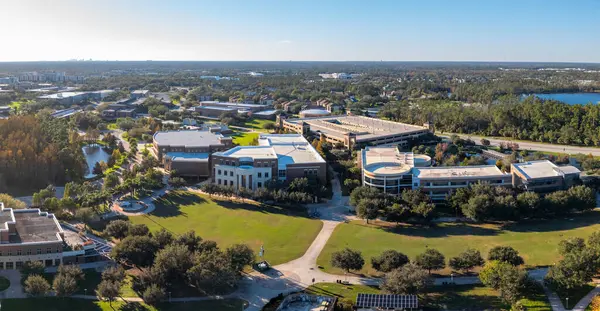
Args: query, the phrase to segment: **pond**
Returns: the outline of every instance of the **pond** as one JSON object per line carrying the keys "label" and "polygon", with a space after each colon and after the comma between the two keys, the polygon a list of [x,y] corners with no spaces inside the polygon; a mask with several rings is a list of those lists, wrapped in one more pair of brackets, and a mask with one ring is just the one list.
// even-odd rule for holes
{"label": "pond", "polygon": [[87,170],[85,178],[92,178],[96,176],[96,175],[92,173],[94,167],[96,163],[103,161],[107,163],[111,155],[105,151],[103,147],[99,145],[89,145],[82,147],[82,149],[87,165]]}
{"label": "pond", "polygon": [[589,103],[598,104],[600,101],[600,93],[555,93],[543,94],[522,94],[522,100],[530,95],[533,95],[541,99],[548,100],[558,100],[570,105],[581,104],[585,104]]}

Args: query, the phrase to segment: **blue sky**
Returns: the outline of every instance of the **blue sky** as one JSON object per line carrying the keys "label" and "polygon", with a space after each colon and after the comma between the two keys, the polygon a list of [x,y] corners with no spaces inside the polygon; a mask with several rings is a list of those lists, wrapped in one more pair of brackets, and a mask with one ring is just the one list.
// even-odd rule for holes
{"label": "blue sky", "polygon": [[3,2],[0,17],[4,28],[0,53],[0,61],[61,60],[76,58],[103,60],[343,60],[432,61],[531,61],[600,62],[600,0],[524,0],[480,1],[458,0],[378,0],[364,1],[342,0],[161,0],[52,0],[16,0]]}

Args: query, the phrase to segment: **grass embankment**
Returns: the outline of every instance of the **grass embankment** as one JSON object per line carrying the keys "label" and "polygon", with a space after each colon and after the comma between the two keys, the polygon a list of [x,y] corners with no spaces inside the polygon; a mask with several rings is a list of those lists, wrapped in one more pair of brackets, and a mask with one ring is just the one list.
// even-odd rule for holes
{"label": "grass embankment", "polygon": [[[338,225],[318,259],[318,264],[324,267],[326,272],[342,274],[342,271],[331,266],[330,259],[333,252],[338,251],[346,247],[361,251],[365,261],[365,266],[359,273],[370,275],[377,275],[376,271],[371,268],[370,259],[388,249],[393,249],[404,253],[412,259],[418,254],[424,252],[426,248],[435,248],[444,254],[447,260],[468,248],[474,248],[480,250],[484,258],[492,247],[500,245],[512,246],[519,251],[528,267],[544,266],[553,265],[560,257],[557,249],[559,241],[572,237],[578,237],[587,238],[591,233],[600,230],[600,211],[594,211],[585,214],[568,218],[534,221],[525,221],[514,224],[469,224],[445,223],[430,227],[403,225],[398,226],[394,224],[381,222],[366,224],[362,221]],[[437,272],[441,274],[449,274],[451,269],[447,268]]]}
{"label": "grass embankment", "polygon": [[145,223],[153,232],[164,228],[178,235],[192,229],[202,238],[216,241],[222,249],[236,243],[246,243],[257,252],[263,244],[265,251],[265,259],[272,264],[280,264],[302,256],[322,227],[321,221],[306,218],[306,211],[296,211],[273,206],[236,203],[211,199],[207,196],[195,194],[190,192],[176,191],[156,202],[156,209],[149,215],[128,217],[133,224]]}

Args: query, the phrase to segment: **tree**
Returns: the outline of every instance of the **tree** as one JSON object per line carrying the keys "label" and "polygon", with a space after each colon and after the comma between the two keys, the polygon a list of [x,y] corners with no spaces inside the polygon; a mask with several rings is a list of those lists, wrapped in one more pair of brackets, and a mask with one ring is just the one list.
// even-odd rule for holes
{"label": "tree", "polygon": [[517,195],[517,204],[521,212],[527,215],[536,215],[539,211],[541,200],[539,194],[532,192],[524,192]]}
{"label": "tree", "polygon": [[115,173],[110,173],[105,176],[104,181],[103,187],[106,189],[111,189],[119,185],[119,178],[117,174]]}
{"label": "tree", "polygon": [[357,216],[360,218],[365,219],[368,224],[370,219],[374,219],[378,216],[379,212],[379,208],[384,204],[380,199],[376,199],[362,198],[356,207]]}
{"label": "tree", "polygon": [[69,274],[62,274],[58,273],[55,277],[53,281],[53,287],[57,297],[67,297],[73,295],[78,289],[77,282],[74,277]]}
{"label": "tree", "polygon": [[183,178],[179,177],[170,177],[168,181],[168,182],[172,187],[176,188],[180,188],[186,185],[186,182]]}
{"label": "tree", "polygon": [[153,238],[157,245],[158,245],[159,249],[162,249],[169,245],[173,243],[174,239],[175,239],[172,233],[163,228],[162,229],[154,233]]}
{"label": "tree", "polygon": [[405,265],[405,264],[409,263],[409,258],[405,254],[398,252],[394,250],[386,250],[378,257],[373,257],[371,260],[372,267],[378,271],[383,272],[390,272]]}
{"label": "tree", "polygon": [[121,285],[116,282],[106,280],[102,280],[99,284],[96,290],[96,294],[100,297],[109,301],[109,304],[112,309],[112,303],[120,294],[120,286]]}
{"label": "tree", "polygon": [[251,248],[245,244],[235,244],[226,249],[225,254],[229,258],[230,263],[234,270],[239,272],[243,271],[244,267],[254,264],[255,260],[255,255]]}
{"label": "tree", "polygon": [[158,248],[154,240],[147,236],[129,236],[125,238],[112,249],[111,256],[113,258],[117,261],[124,262],[139,267],[146,267],[152,264],[156,252]]}
{"label": "tree", "polygon": [[201,237],[197,236],[193,230],[190,230],[180,235],[175,241],[176,244],[185,245],[191,253],[197,250],[198,250],[202,239]]}
{"label": "tree", "polygon": [[481,145],[485,146],[489,146],[490,145],[490,141],[488,139],[482,138],[480,141]]}
{"label": "tree", "polygon": [[85,224],[84,225],[84,226],[87,231],[87,226],[94,215],[95,214],[92,208],[81,208],[76,211],[75,217]]}
{"label": "tree", "polygon": [[36,297],[45,296],[50,290],[50,285],[46,279],[40,275],[35,274],[27,277],[24,283],[24,289],[27,294],[31,296]]}
{"label": "tree", "polygon": [[507,302],[512,304],[516,302],[523,293],[525,289],[527,281],[527,276],[526,272],[506,262],[495,261],[487,262],[479,274],[479,277],[483,284],[494,289],[499,291],[502,298]]}
{"label": "tree", "polygon": [[600,266],[600,255],[595,247],[590,247],[586,245],[584,240],[580,238],[573,238],[559,242],[559,252],[563,258],[555,265],[550,268],[545,278],[546,284],[555,290],[567,290],[580,287],[590,282]]}
{"label": "tree", "polygon": [[524,263],[523,259],[515,249],[509,246],[497,246],[490,249],[487,260],[492,261],[497,261],[506,262],[515,266],[521,265]]}
{"label": "tree", "polygon": [[129,228],[128,234],[131,236],[150,236],[151,234],[149,228],[144,224],[133,224],[135,225],[131,225]]}
{"label": "tree", "polygon": [[72,278],[76,281],[82,281],[85,277],[83,272],[79,266],[75,265],[60,265],[57,270],[57,274],[60,275],[70,276]]}
{"label": "tree", "polygon": [[346,272],[350,272],[350,270],[359,270],[363,268],[364,262],[361,252],[357,251],[347,248],[346,247],[343,251],[334,252],[332,255],[331,262],[332,266],[342,269],[346,270]]}
{"label": "tree", "polygon": [[104,232],[108,235],[118,239],[122,239],[127,236],[128,232],[129,232],[130,224],[128,221],[122,220],[112,220],[106,227]]}
{"label": "tree", "polygon": [[217,250],[213,250],[213,251],[196,254],[193,267],[189,269],[187,273],[190,281],[195,287],[204,292],[213,293],[219,293],[231,290],[237,282],[238,278],[238,272],[233,269],[226,255]]}
{"label": "tree", "polygon": [[160,287],[156,284],[151,284],[143,293],[142,297],[144,301],[145,302],[150,305],[155,305],[164,300],[166,295],[165,290]]}
{"label": "tree", "polygon": [[92,172],[95,175],[101,175],[103,172],[102,167],[100,162],[96,162],[93,167]]}
{"label": "tree", "polygon": [[386,274],[384,278],[381,286],[384,291],[391,294],[402,295],[423,293],[425,289],[434,284],[428,272],[414,263],[409,263]]}
{"label": "tree", "polygon": [[158,278],[153,281],[159,285],[172,284],[180,284],[185,282],[186,273],[193,265],[193,253],[185,245],[177,244],[172,244],[157,252],[152,268],[152,272],[158,272]]}
{"label": "tree", "polygon": [[437,270],[445,268],[445,256],[435,249],[429,248],[423,253],[416,256],[415,263],[424,269],[428,270],[429,274],[430,274],[432,270]]}
{"label": "tree", "polygon": [[0,202],[2,202],[3,203],[5,208],[19,209],[23,209],[27,207],[25,203],[22,201],[16,199],[9,195],[4,193],[0,193]]}
{"label": "tree", "polygon": [[481,266],[484,264],[484,260],[481,255],[479,251],[474,249],[469,248],[455,257],[452,257],[449,261],[449,266],[455,270],[460,270],[468,272],[472,269],[477,266]]}
{"label": "tree", "polygon": [[39,261],[30,261],[24,263],[22,270],[23,275],[26,277],[30,275],[41,275],[43,274],[45,270],[45,266],[43,262]]}
{"label": "tree", "polygon": [[101,277],[103,281],[104,280],[114,282],[121,284],[125,278],[125,273],[124,269],[120,266],[116,267],[110,267],[104,270]]}

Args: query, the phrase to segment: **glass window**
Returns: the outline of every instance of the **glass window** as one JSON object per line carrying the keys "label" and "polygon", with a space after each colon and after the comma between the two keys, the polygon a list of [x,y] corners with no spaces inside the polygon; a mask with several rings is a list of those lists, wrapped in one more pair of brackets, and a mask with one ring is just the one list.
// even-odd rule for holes
{"label": "glass window", "polygon": [[39,248],[36,250],[36,254],[41,254],[42,252],[41,248]]}
{"label": "glass window", "polygon": [[258,172],[258,177],[261,178],[262,178],[262,173],[260,172]]}
{"label": "glass window", "polygon": [[230,171],[230,176],[233,176],[234,174],[234,172],[232,171]]}
{"label": "glass window", "polygon": [[286,177],[286,170],[278,170],[278,176],[281,177]]}
{"label": "glass window", "polygon": [[221,184],[221,180],[219,179],[218,178],[217,182],[220,186]]}
{"label": "glass window", "polygon": [[262,187],[262,183],[260,182],[258,182],[257,185],[259,188]]}
{"label": "glass window", "polygon": [[46,251],[47,254],[49,254],[53,251],[50,250],[52,249],[48,247]]}
{"label": "glass window", "polygon": [[267,172],[265,172],[265,178],[268,178],[269,177],[269,173]]}
{"label": "glass window", "polygon": [[12,250],[9,250],[8,252],[8,256],[12,256]]}
{"label": "glass window", "polygon": [[219,169],[217,174],[220,175],[221,175],[221,170]]}
{"label": "glass window", "polygon": [[32,250],[30,249],[27,250],[27,255],[31,255],[32,254]]}
{"label": "glass window", "polygon": [[17,250],[16,254],[18,255],[16,256],[21,256],[22,255],[22,251],[20,248],[19,250]]}
{"label": "glass window", "polygon": [[230,181],[230,186],[233,186],[234,182],[232,181]]}

